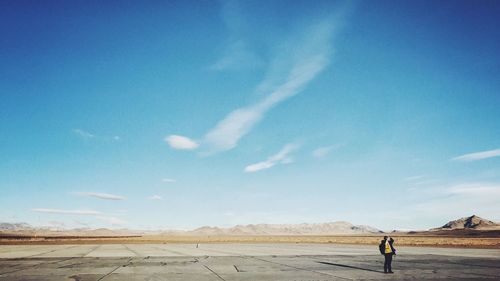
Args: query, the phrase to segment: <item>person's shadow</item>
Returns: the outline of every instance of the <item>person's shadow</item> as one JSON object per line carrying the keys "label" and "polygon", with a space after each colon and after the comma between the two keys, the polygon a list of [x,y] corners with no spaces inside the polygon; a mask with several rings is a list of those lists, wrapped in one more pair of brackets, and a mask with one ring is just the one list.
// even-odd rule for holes
{"label": "person's shadow", "polygon": [[317,261],[317,263],[326,264],[326,265],[330,265],[347,268],[362,270],[367,271],[381,273],[385,273],[382,271],[380,271],[367,268],[363,268],[354,266],[347,265],[334,263],[321,261]]}

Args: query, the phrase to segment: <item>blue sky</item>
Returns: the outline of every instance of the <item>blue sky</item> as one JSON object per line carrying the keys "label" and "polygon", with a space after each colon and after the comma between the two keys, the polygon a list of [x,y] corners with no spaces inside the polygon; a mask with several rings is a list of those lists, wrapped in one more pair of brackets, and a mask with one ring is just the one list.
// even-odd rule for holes
{"label": "blue sky", "polygon": [[69,227],[181,228],[186,229],[207,225],[230,226],[234,224],[324,222],[342,220],[387,229],[420,229],[438,226],[451,219],[475,214],[500,221],[500,38],[498,1],[292,1],[151,1],[147,3],[132,1],[1,1],[0,16],[0,221]]}

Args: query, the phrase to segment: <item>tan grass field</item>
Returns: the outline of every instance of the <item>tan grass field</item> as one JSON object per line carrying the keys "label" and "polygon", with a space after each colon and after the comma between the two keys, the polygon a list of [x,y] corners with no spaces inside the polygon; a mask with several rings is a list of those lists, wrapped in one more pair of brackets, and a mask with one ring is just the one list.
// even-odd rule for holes
{"label": "tan grass field", "polygon": [[[135,243],[139,244],[186,243],[322,243],[345,244],[376,245],[380,242],[384,234],[379,235],[343,235],[321,236],[309,235],[305,236],[174,236],[152,235],[137,236],[93,237],[63,236],[57,237],[53,236],[35,237],[0,237],[0,245],[18,245],[41,244],[110,244]],[[476,237],[441,235],[418,235],[398,234],[390,236],[395,239],[398,246],[440,247],[475,248],[485,248],[500,249],[500,237]]]}

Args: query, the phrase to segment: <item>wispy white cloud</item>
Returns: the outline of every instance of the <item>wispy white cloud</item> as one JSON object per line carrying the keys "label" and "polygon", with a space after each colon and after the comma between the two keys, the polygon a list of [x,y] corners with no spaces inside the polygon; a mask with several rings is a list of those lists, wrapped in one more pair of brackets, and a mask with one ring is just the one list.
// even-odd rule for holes
{"label": "wispy white cloud", "polygon": [[246,166],[244,170],[244,171],[249,173],[263,170],[268,169],[278,164],[284,164],[291,163],[291,159],[289,156],[290,152],[291,153],[299,147],[295,144],[287,144],[276,154],[268,158],[267,160]]}
{"label": "wispy white cloud", "polygon": [[430,185],[434,185],[440,182],[436,179],[424,179],[422,180],[417,180],[412,182],[414,186]]}
{"label": "wispy white cloud", "polygon": [[91,139],[95,137],[95,135],[91,133],[81,129],[73,129],[73,133],[74,133],[78,136],[84,139]]}
{"label": "wispy white cloud", "polygon": [[162,182],[169,183],[173,183],[178,182],[174,179],[168,178],[164,178],[163,177]]}
{"label": "wispy white cloud", "polygon": [[151,195],[153,196],[149,196],[148,199],[151,200],[162,200],[163,198],[159,195]]}
{"label": "wispy white cloud", "polygon": [[222,151],[231,149],[235,147],[240,138],[248,133],[256,123],[262,119],[263,111],[259,108],[241,108],[232,112],[225,118],[218,123],[215,128],[214,128],[207,133],[204,140],[216,151]]}
{"label": "wispy white cloud", "polygon": [[165,140],[173,149],[184,150],[192,150],[198,148],[199,144],[195,141],[187,137],[182,136],[178,135],[170,135],[165,138]]}
{"label": "wispy white cloud", "polygon": [[[266,86],[274,89],[271,93],[255,104],[250,106],[239,108],[231,112],[204,136],[204,142],[211,147],[212,150],[219,151],[229,150],[235,147],[240,139],[251,131],[256,124],[263,119],[265,114],[276,105],[297,94],[328,65],[330,59],[331,49],[330,43],[332,37],[333,27],[330,22],[324,22],[313,27],[306,38],[302,38],[301,42],[295,42],[297,50],[301,50],[301,55],[286,59],[292,60],[291,68],[287,70],[283,69],[279,72],[279,76],[284,72],[289,72],[282,83],[272,87]],[[265,81],[271,81],[282,80],[273,77],[266,77],[262,83],[269,84]],[[270,73],[271,76],[278,75],[275,73]],[[287,65],[291,63],[284,63]]]}
{"label": "wispy white cloud", "polygon": [[[497,198],[500,198],[500,184],[482,183],[470,183],[464,184],[456,185],[446,190],[448,194],[458,195],[481,196],[493,196]],[[500,204],[500,199],[499,201]]]}
{"label": "wispy white cloud", "polygon": [[327,147],[320,147],[315,149],[312,153],[313,157],[318,158],[322,158],[326,156],[331,152],[332,148],[333,147],[329,146]]}
{"label": "wispy white cloud", "polygon": [[[102,221],[108,224],[115,225],[117,226],[127,224],[125,220],[112,216],[110,216],[101,212],[93,210],[66,210],[62,209],[42,208],[35,208],[30,211],[41,213],[53,214],[64,215],[70,215],[87,216],[97,220]],[[82,222],[78,220],[73,220],[73,223],[80,226],[90,227],[90,222]],[[52,225],[62,227],[67,226],[62,224],[58,225],[52,222]]]}
{"label": "wispy white cloud", "polygon": [[59,209],[39,208],[35,208],[31,211],[42,213],[62,214],[75,215],[88,215],[92,216],[99,215],[102,213],[97,211],[91,210],[65,210]]}
{"label": "wispy white cloud", "polygon": [[263,64],[262,59],[253,52],[250,49],[247,44],[242,40],[238,40],[233,42],[228,45],[223,56],[210,67],[211,70],[221,71],[224,70],[237,70],[255,67]]}
{"label": "wispy white cloud", "polygon": [[319,158],[323,158],[327,156],[330,152],[343,146],[343,144],[338,144],[334,145],[326,146],[316,148],[312,153],[312,156],[319,159]]}
{"label": "wispy white cloud", "polygon": [[403,177],[403,181],[407,182],[408,184],[414,186],[407,189],[410,190],[416,190],[416,187],[426,186],[430,187],[434,186],[439,183],[443,181],[441,180],[432,178],[426,175],[414,175],[416,176],[411,176],[404,178]]}
{"label": "wispy white cloud", "polygon": [[[268,111],[282,102],[298,94],[319,74],[324,70],[329,63],[332,52],[332,41],[334,30],[334,21],[326,20],[313,25],[303,32],[301,36],[294,36],[295,39],[288,42],[280,49],[280,53],[271,64],[270,68],[262,82],[258,86],[255,92],[265,95],[261,100],[254,104],[238,108],[232,111],[216,124],[213,128],[208,131],[202,139],[201,144],[207,147],[208,154],[232,149],[237,146],[239,140],[250,132],[265,116]],[[176,135],[171,135],[166,140],[173,149],[195,149],[199,144],[187,137]]]}
{"label": "wispy white cloud", "polygon": [[245,15],[242,11],[239,1],[221,1],[221,17],[228,31],[228,38],[224,43],[225,45],[221,57],[216,60],[208,69],[217,71],[232,70],[238,70],[247,69],[263,65],[264,63],[263,59],[255,52],[251,42],[247,36],[245,36],[245,31],[247,23],[245,19]]}
{"label": "wispy white cloud", "polygon": [[121,139],[121,137],[116,135],[114,136],[99,136],[89,132],[85,130],[76,128],[72,130],[74,134],[81,138],[85,140],[92,140],[90,139],[105,141],[120,141]]}
{"label": "wispy white cloud", "polygon": [[414,181],[422,179],[426,177],[425,175],[418,175],[414,176],[410,176],[403,179],[405,181]]}
{"label": "wispy white cloud", "polygon": [[106,200],[125,200],[126,198],[122,196],[104,193],[90,192],[77,192],[76,195],[83,196],[93,197]]}
{"label": "wispy white cloud", "polygon": [[481,160],[489,158],[498,157],[500,157],[500,149],[496,149],[494,150],[493,150],[478,152],[467,154],[452,158],[452,160],[457,161],[474,161]]}

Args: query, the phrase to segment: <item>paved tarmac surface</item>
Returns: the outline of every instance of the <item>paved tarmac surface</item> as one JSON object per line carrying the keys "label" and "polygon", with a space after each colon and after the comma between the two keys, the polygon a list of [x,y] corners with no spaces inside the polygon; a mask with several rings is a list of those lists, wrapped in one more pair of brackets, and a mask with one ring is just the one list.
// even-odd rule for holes
{"label": "paved tarmac surface", "polygon": [[314,244],[199,244],[109,244],[107,245],[42,245],[0,246],[0,281],[52,281],[67,280],[78,281],[147,280],[151,281],[164,280],[247,280],[251,281],[266,280],[309,281],[348,280],[500,280],[500,250],[425,248],[400,247],[393,263],[394,274],[383,274],[383,258],[378,252],[377,246]]}

